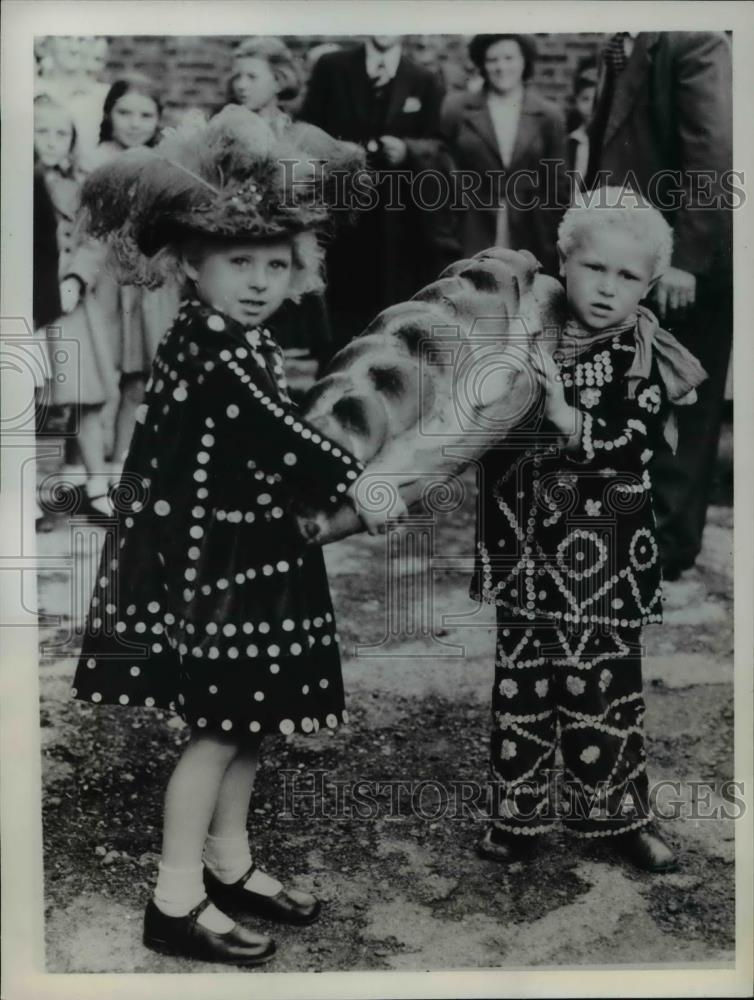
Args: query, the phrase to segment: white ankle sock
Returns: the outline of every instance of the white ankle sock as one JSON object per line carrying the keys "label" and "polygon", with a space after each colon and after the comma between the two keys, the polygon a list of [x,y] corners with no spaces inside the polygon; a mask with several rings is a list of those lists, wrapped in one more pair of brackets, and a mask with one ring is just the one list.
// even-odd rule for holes
{"label": "white ankle sock", "polygon": [[[220,881],[229,884],[237,881],[251,868],[252,858],[246,834],[233,837],[219,837],[208,835],[204,852],[204,860],[207,866]],[[275,896],[282,888],[282,883],[256,868],[245,884],[245,888],[264,895]]]}
{"label": "white ankle sock", "polygon": [[[195,868],[179,869],[168,868],[160,862],[158,866],[158,877],[154,892],[154,902],[165,915],[173,917],[185,916],[206,897],[203,883],[201,865]],[[217,933],[225,933],[234,926],[234,921],[216,908],[213,903],[200,914],[197,922]]]}
{"label": "white ankle sock", "polygon": [[220,837],[208,835],[205,844],[203,858],[207,866],[219,880],[227,884],[238,881],[248,870],[253,862],[247,836],[244,834],[231,837]]}

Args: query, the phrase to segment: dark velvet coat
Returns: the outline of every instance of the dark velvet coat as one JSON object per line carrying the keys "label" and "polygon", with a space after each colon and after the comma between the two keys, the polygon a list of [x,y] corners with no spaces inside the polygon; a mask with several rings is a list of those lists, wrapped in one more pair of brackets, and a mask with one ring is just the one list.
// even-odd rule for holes
{"label": "dark velvet coat", "polygon": [[222,730],[240,738],[255,732],[310,732],[338,725],[345,717],[337,635],[321,549],[304,547],[293,525],[292,504],[298,496],[329,506],[337,504],[360,471],[360,463],[302,421],[286,395],[281,352],[267,331],[249,330],[227,317],[194,301],[183,303],[176,322],[159,347],[117,495],[118,518],[106,536],[74,685],[78,698],[91,702],[174,708],[199,729]]}

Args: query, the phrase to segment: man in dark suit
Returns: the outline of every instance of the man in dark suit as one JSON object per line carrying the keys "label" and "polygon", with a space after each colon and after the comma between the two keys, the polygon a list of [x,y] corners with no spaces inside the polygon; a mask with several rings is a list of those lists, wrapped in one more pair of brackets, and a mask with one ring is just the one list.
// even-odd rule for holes
{"label": "man in dark suit", "polygon": [[[364,145],[369,154],[369,165],[378,172],[375,195],[376,206],[363,211],[355,226],[339,235],[327,252],[327,298],[336,350],[358,334],[383,309],[414,294],[461,254],[449,223],[450,211],[423,209],[412,194],[411,181],[420,171],[449,169],[440,133],[441,88],[432,73],[412,63],[402,52],[400,36],[373,36],[356,48],[325,54],[316,62],[300,116],[334,136]],[[426,197],[435,198],[440,188],[427,185]]]}
{"label": "man in dark suit", "polygon": [[674,579],[693,565],[699,551],[714,474],[732,337],[732,229],[730,189],[732,114],[731,46],[725,34],[710,32],[651,32],[611,36],[602,55],[594,115],[590,128],[590,165],[586,184],[591,187],[607,184],[636,187],[665,214],[675,233],[672,266],[656,285],[652,305],[662,322],[697,356],[709,375],[698,391],[698,403],[678,409],[678,447],[675,456],[668,451],[655,456],[652,470],[660,546],[666,579]]}

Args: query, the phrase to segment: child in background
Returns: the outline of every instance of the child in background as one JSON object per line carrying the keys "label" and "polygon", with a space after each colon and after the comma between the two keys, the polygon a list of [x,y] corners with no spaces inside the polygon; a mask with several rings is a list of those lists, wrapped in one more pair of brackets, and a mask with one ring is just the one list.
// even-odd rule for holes
{"label": "child in background", "polygon": [[[112,271],[105,242],[86,237],[77,240],[61,273],[62,336],[78,340],[81,360],[79,370],[73,371],[69,363],[60,366],[60,394],[80,406],[77,443],[85,471],[85,485],[77,509],[96,518],[113,514],[107,492],[120,476],[123,459],[133,432],[137,408],[143,400],[145,384],[157,346],[176,315],[180,292],[177,286],[169,282],[157,290],[119,284]],[[153,146],[159,139],[161,106],[153,83],[146,77],[136,74],[117,80],[108,90],[100,130],[100,142],[93,161],[98,167],[129,149]]]}
{"label": "child in background", "polygon": [[[88,702],[170,708],[191,726],[191,739],[173,773],[166,793],[162,855],[155,892],[145,911],[144,940],[148,947],[211,960],[256,965],[272,957],[274,943],[228,918],[226,909],[303,925],[316,919],[321,905],[313,896],[288,889],[253,864],[247,833],[247,813],[263,735],[332,731],[346,720],[337,634],[321,550],[302,545],[290,507],[295,497],[316,498],[327,508],[353,494],[361,463],[302,421],[288,397],[280,351],[267,326],[284,301],[321,287],[322,249],[317,238],[330,213],[301,187],[290,191],[290,173],[280,162],[306,164],[313,158],[342,176],[362,164],[358,150],[306,125],[275,130],[247,109],[228,107],[208,123],[177,131],[155,151],[130,152],[94,174],[84,193],[94,234],[115,236],[132,280],[155,279],[177,264],[192,286],[167,337],[161,342],[123,474],[132,493],[104,550],[75,681],[75,696]],[[146,266],[129,239],[152,261]]]}
{"label": "child in background", "polygon": [[231,74],[228,84],[228,101],[242,106],[266,118],[273,118],[284,113],[280,106],[281,101],[289,104],[298,96],[301,86],[299,76],[292,53],[281,39],[273,36],[263,36],[244,40],[234,51]]}
{"label": "child in background", "polygon": [[592,193],[595,204],[570,208],[560,226],[558,247],[570,314],[553,357],[544,353],[533,362],[545,395],[543,430],[555,436],[516,453],[488,455],[474,597],[496,604],[498,619],[490,772],[500,809],[479,847],[484,856],[508,862],[526,856],[549,825],[548,778],[558,744],[562,750],[569,810],[565,828],[580,838],[601,838],[644,870],[665,872],[675,866],[674,853],[651,823],[644,743],[641,656],[641,627],[661,621],[661,582],[648,463],[661,442],[666,403],[691,403],[705,374],[695,359],[640,304],[670,261],[673,234],[659,212],[618,188]]}
{"label": "child in background", "polygon": [[[269,120],[282,119],[288,111],[293,115],[293,106],[300,94],[301,82],[293,55],[282,39],[272,36],[245,39],[234,51],[231,74],[228,84],[228,100],[244,107]],[[332,336],[327,309],[323,296],[319,294],[307,294],[295,303],[287,301],[276,317],[274,335],[284,352],[292,397],[300,398],[319,365],[328,360],[332,352]]]}
{"label": "child in background", "polygon": [[43,95],[34,99],[34,147],[36,168],[42,175],[54,209],[57,223],[55,235],[58,254],[58,279],[66,273],[73,246],[73,232],[84,174],[77,163],[75,153],[77,135],[72,115],[64,106]]}

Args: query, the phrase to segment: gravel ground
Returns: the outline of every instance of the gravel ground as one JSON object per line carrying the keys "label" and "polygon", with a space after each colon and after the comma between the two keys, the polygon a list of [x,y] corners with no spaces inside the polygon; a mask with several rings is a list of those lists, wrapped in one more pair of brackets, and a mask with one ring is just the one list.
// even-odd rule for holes
{"label": "gravel ground", "polygon": [[[385,540],[361,536],[335,544],[326,553],[344,649],[350,725],[336,733],[268,739],[249,824],[260,864],[298,887],[315,891],[325,901],[321,920],[309,929],[258,926],[274,933],[279,952],[266,971],[423,970],[627,963],[732,963],[735,921],[733,819],[668,819],[665,830],[682,855],[679,872],[658,877],[636,872],[598,847],[581,847],[556,829],[533,860],[505,868],[477,858],[473,848],[483,826],[473,815],[445,816],[431,787],[422,800],[425,815],[383,796],[363,818],[346,816],[336,796],[340,781],[484,781],[494,638],[491,612],[467,598],[468,572],[458,561],[471,553],[472,509],[469,503],[437,522],[435,548],[445,561],[433,578],[432,627],[391,637],[385,619]],[[187,734],[176,719],[149,710],[93,708],[69,699],[76,647],[65,640],[85,611],[86,593],[72,609],[66,565],[41,572],[41,728],[43,753],[47,971],[53,972],[138,972],[225,971],[208,965],[155,955],[141,945],[141,915],[157,869],[162,790]],[[696,568],[666,590],[666,625],[645,631],[648,750],[652,778],[720,783],[732,778],[732,516],[723,484],[708,520],[703,553]],[[282,771],[322,776],[314,815],[292,815]],[[72,534],[62,517],[51,534],[39,537],[40,554],[70,557]],[[735,804],[714,794],[711,801],[733,814]],[[412,566],[406,565],[397,586],[410,584]],[[94,546],[82,568],[90,567],[97,553]]]}

